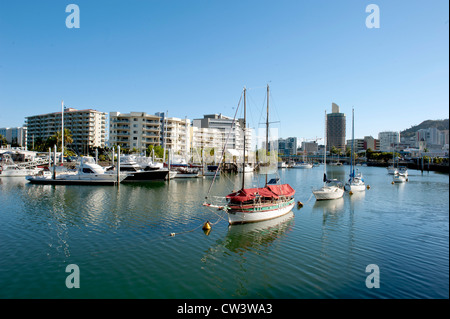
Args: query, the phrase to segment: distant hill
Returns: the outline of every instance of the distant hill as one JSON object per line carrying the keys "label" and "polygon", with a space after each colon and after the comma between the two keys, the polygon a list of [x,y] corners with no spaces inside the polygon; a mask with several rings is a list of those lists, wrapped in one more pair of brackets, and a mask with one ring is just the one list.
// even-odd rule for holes
{"label": "distant hill", "polygon": [[401,136],[404,137],[412,137],[418,130],[423,129],[432,128],[436,128],[439,130],[448,130],[449,128],[449,119],[445,119],[443,120],[428,120],[424,121],[418,125],[413,126],[410,128],[403,131],[401,131]]}

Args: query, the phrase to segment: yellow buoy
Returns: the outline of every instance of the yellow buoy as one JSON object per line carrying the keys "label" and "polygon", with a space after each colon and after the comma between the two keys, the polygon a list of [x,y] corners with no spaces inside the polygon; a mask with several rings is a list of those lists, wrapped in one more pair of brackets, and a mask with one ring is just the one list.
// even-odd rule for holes
{"label": "yellow buoy", "polygon": [[300,201],[299,200],[297,204],[298,208],[299,208],[303,207],[303,203]]}
{"label": "yellow buoy", "polygon": [[370,185],[367,185],[367,189],[370,189]]}
{"label": "yellow buoy", "polygon": [[352,195],[354,193],[351,191],[349,191],[349,195]]}
{"label": "yellow buoy", "polygon": [[393,185],[396,183],[393,181],[390,183]]}
{"label": "yellow buoy", "polygon": [[209,222],[208,220],[207,223],[206,221],[202,228],[204,230],[210,230],[211,228],[211,224]]}

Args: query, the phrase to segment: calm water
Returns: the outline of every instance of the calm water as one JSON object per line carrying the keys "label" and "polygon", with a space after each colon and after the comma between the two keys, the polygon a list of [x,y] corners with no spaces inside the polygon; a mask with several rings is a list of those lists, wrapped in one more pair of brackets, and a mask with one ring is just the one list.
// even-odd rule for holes
{"label": "calm water", "polygon": [[[312,188],[321,185],[322,166],[308,170],[285,169],[280,174],[284,182],[290,183],[296,190],[296,200],[304,202],[304,207],[278,220],[246,225],[229,226],[222,212],[209,210],[201,206],[212,178],[150,183],[146,185],[94,186],[44,186],[28,184],[24,179],[0,179],[0,298],[449,298],[449,175],[410,170],[409,183],[391,186],[392,177],[388,175],[385,168],[360,167],[370,188],[365,194],[345,195],[343,199],[317,203],[311,193]],[[224,195],[240,186],[239,178],[235,176],[221,176],[212,193]],[[65,267],[74,263],[80,268],[80,289],[67,289]],[[365,284],[368,264],[377,264],[380,270],[380,289],[368,289]],[[349,167],[329,167],[329,176],[346,179]],[[200,227],[207,220],[215,224],[207,236]],[[248,176],[247,186],[253,185],[256,180]]]}

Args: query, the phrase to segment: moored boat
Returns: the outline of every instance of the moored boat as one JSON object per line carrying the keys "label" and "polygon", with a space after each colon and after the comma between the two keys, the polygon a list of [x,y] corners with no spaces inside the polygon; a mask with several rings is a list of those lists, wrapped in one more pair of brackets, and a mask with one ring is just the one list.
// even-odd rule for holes
{"label": "moored boat", "polygon": [[72,173],[62,173],[54,176],[53,174],[47,174],[25,177],[29,182],[33,184],[69,185],[114,185],[124,180],[129,174],[123,173],[118,174],[115,172],[109,172],[104,168],[97,164],[92,157],[82,157],[77,167],[77,171]]}

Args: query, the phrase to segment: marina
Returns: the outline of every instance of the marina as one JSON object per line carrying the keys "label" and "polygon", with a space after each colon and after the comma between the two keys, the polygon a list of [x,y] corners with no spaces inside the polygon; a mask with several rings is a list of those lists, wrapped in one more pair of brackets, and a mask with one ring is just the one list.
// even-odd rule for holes
{"label": "marina", "polygon": [[[359,167],[372,187],[364,192],[348,193],[336,200],[316,201],[311,190],[322,185],[323,170],[321,166],[307,170],[283,169],[278,171],[281,178],[295,189],[295,202],[303,202],[303,207],[296,206],[288,213],[276,219],[241,225],[229,225],[225,212],[201,206],[211,182],[211,178],[178,179],[115,186],[33,185],[24,178],[0,178],[0,200],[1,214],[0,239],[2,253],[0,279],[2,286],[1,298],[326,298],[448,298],[449,174],[409,170],[409,182],[391,184],[392,178],[383,167]],[[216,181],[216,196],[226,194],[231,181],[238,190],[242,182],[242,174],[223,174]],[[67,289],[65,269],[71,263],[80,267],[81,289]],[[380,267],[380,289],[366,288],[366,268],[371,263]],[[344,166],[330,166],[326,175],[331,179],[345,180],[349,170]],[[244,174],[246,187],[255,187],[262,182],[258,174]],[[208,220],[212,228],[207,232],[200,228]]]}

